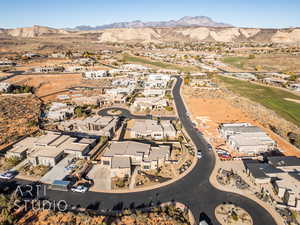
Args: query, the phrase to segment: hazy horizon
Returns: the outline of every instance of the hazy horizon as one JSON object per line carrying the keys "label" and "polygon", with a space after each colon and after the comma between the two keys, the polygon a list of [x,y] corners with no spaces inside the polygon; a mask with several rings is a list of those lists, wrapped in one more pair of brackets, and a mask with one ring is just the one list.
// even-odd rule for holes
{"label": "hazy horizon", "polygon": [[300,27],[300,15],[298,12],[300,8],[300,2],[295,0],[287,2],[280,0],[270,1],[272,0],[254,0],[250,2],[246,2],[234,0],[230,0],[223,2],[215,0],[208,1],[187,0],[183,2],[178,0],[160,2],[156,0],[143,2],[135,0],[129,1],[116,0],[109,2],[101,2],[94,0],[78,1],[80,0],[73,0],[71,5],[69,1],[50,0],[46,0],[42,2],[35,0],[20,1],[16,0],[2,2],[2,6],[0,10],[0,28],[6,28],[29,27],[36,25],[58,28],[71,28],[82,25],[93,26],[103,25],[118,22],[128,22],[138,20],[145,22],[152,21],[162,21],[177,20],[185,16],[206,16],[211,18],[217,22],[227,23],[237,27],[281,28]]}

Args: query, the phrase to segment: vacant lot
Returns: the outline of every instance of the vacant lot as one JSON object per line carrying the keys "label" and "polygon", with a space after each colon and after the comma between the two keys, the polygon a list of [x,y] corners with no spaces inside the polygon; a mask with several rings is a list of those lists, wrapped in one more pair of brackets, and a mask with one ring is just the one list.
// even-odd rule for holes
{"label": "vacant lot", "polygon": [[222,59],[223,62],[233,67],[233,68],[245,70],[250,71],[256,71],[254,70],[263,71],[268,71],[275,72],[273,71],[290,72],[300,72],[300,56],[299,56],[278,55],[280,56],[257,56],[253,59],[249,59],[248,56],[240,57],[242,56],[236,57],[226,57]]}
{"label": "vacant lot", "polygon": [[173,69],[185,72],[189,72],[198,71],[199,69],[195,67],[191,66],[187,67],[171,64],[156,61],[152,61],[148,59],[141,57],[133,56],[126,54],[125,54],[123,58],[123,60],[127,63],[135,63],[142,64],[150,66],[153,66],[157,68],[169,69]]}
{"label": "vacant lot", "polygon": [[36,99],[33,95],[21,96],[11,95],[13,96],[0,96],[0,149],[1,149],[10,143],[27,134],[30,134],[38,129],[37,124],[38,118],[40,111],[40,101]]}
{"label": "vacant lot", "polygon": [[40,97],[64,90],[67,88],[73,87],[74,86],[78,86],[82,83],[82,79],[80,74],[62,74],[54,75],[50,74],[52,75],[22,75],[14,77],[8,80],[9,83],[20,85],[26,85],[31,86],[35,88],[35,94],[39,97]]}
{"label": "vacant lot", "polygon": [[185,88],[183,94],[184,92],[184,98],[189,110],[191,113],[195,122],[197,122],[198,126],[202,132],[206,135],[215,147],[225,144],[224,139],[219,137],[218,127],[220,123],[232,123],[247,122],[259,127],[267,133],[272,139],[276,141],[280,149],[284,150],[284,154],[287,155],[297,156],[300,157],[300,152],[297,148],[293,146],[279,136],[274,134],[271,130],[263,126],[259,121],[254,119],[249,115],[244,112],[240,109],[232,106],[231,102],[226,99],[217,96],[213,97],[207,97],[207,93],[191,94],[193,93],[189,88]]}
{"label": "vacant lot", "polygon": [[239,80],[220,76],[217,78],[222,82],[223,82],[228,89],[241,96],[248,98],[253,101],[257,102],[266,107],[274,111],[279,115],[285,119],[295,124],[300,127],[300,104],[286,99],[300,100],[300,96],[291,93],[286,91],[282,90],[276,88],[268,87]]}

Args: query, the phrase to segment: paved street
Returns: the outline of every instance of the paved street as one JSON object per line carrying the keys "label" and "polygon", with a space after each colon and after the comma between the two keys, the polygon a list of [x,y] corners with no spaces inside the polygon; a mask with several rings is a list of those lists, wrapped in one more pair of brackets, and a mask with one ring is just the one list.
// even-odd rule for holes
{"label": "paved street", "polygon": [[255,225],[271,225],[276,224],[271,215],[263,208],[255,202],[245,197],[232,193],[219,191],[212,186],[209,182],[209,178],[215,164],[215,158],[213,153],[208,151],[206,142],[199,132],[194,129],[192,124],[186,113],[186,109],[180,94],[180,87],[182,83],[182,79],[178,77],[176,84],[173,90],[173,94],[179,117],[185,129],[195,144],[197,148],[202,150],[204,156],[197,163],[194,169],[187,175],[181,179],[164,187],[152,190],[133,193],[116,194],[110,193],[102,193],[90,192],[83,194],[68,192],[52,191],[48,191],[47,198],[54,200],[66,200],[69,204],[101,210],[105,209],[110,210],[120,210],[126,208],[143,207],[159,203],[174,201],[180,202],[190,207],[197,221],[201,213],[205,213],[211,220],[212,224],[219,224],[214,215],[214,211],[216,206],[224,202],[230,202],[244,208],[252,217]]}

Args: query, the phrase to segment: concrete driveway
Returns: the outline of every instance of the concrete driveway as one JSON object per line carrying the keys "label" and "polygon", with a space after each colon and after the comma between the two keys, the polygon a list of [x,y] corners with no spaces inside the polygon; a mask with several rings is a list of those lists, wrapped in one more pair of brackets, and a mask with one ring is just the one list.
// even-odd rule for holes
{"label": "concrete driveway", "polygon": [[91,191],[98,191],[111,190],[111,173],[110,169],[106,166],[96,164],[98,165],[94,165],[90,172],[88,173],[88,177],[94,180],[94,184],[92,188],[91,187]]}

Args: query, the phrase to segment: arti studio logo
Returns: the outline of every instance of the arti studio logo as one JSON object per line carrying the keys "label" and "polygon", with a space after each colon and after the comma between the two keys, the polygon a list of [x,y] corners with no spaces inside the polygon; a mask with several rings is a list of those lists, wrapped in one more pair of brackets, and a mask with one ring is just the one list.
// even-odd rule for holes
{"label": "arti studio logo", "polygon": [[24,185],[18,185],[17,189],[15,190],[15,194],[18,198],[19,199],[15,200],[14,205],[19,208],[24,207],[25,207],[26,212],[28,209],[37,211],[46,210],[50,210],[59,211],[63,212],[67,210],[68,206],[67,202],[64,200],[56,200],[50,201],[46,199],[47,195],[47,187],[46,185],[38,184],[28,184]]}

